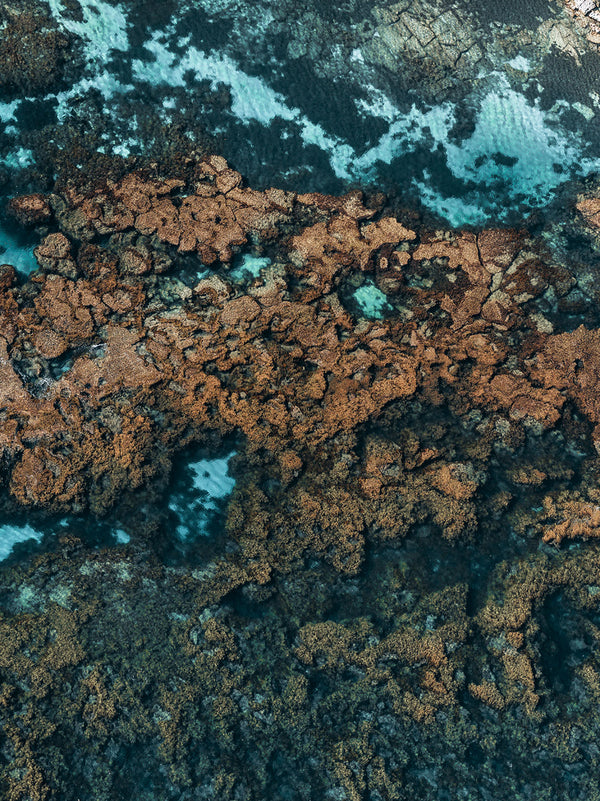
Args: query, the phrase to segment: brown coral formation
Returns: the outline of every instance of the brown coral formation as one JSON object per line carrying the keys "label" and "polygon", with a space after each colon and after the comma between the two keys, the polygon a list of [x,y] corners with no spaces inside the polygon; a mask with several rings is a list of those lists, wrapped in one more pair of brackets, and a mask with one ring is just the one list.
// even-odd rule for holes
{"label": "brown coral formation", "polygon": [[[474,532],[479,514],[478,501],[491,446],[534,428],[542,433],[562,425],[565,410],[574,405],[595,428],[592,441],[600,441],[597,381],[598,332],[582,328],[560,334],[534,304],[551,289],[560,304],[570,278],[525,232],[494,230],[475,235],[418,231],[365,205],[359,192],[340,198],[248,189],[221,157],[198,161],[191,181],[165,180],[134,174],[89,193],[71,187],[48,197],[33,196],[13,201],[12,208],[22,222],[52,223],[36,252],[42,270],[21,287],[14,283],[14,273],[5,271],[0,302],[1,435],[6,483],[18,502],[49,508],[107,510],[122,493],[168,473],[168,455],[211,430],[244,434],[246,459],[268,467],[289,490],[288,501],[302,521],[304,547],[333,552],[339,568],[358,569],[365,530],[405,534],[418,520],[431,519],[451,538]],[[444,442],[444,426],[419,440],[405,432],[394,445],[368,433],[363,457],[356,449],[358,432],[379,418],[396,427],[409,408],[446,406],[460,419],[473,412],[483,416],[479,445],[459,459]],[[268,501],[253,486],[247,499],[241,487],[228,526],[256,555],[257,571],[285,557],[281,545],[266,545],[260,531],[274,528]],[[351,289],[367,279],[376,282],[397,311],[387,319],[367,320],[352,306]],[[228,266],[236,253],[247,246],[267,248],[274,263],[261,278],[240,284],[229,277]],[[173,276],[179,269],[193,273],[201,263],[212,266],[213,274],[188,283]],[[536,468],[534,484],[543,483],[549,472]]]}
{"label": "brown coral formation", "polygon": [[[543,657],[552,650],[552,605],[558,597],[589,641],[600,642],[593,618],[600,595],[600,566],[593,541],[600,531],[598,366],[599,332],[591,327],[559,328],[574,279],[528,231],[432,232],[385,212],[356,192],[341,198],[249,189],[223,159],[214,157],[194,163],[185,182],[137,173],[90,191],[74,186],[12,201],[16,218],[41,230],[37,272],[21,283],[10,265],[0,270],[0,437],[4,486],[17,504],[32,509],[102,513],[125,501],[149,519],[151,498],[166,488],[173,456],[190,442],[217,444],[227,435],[237,435],[236,480],[220,542],[198,569],[157,566],[137,541],[130,551],[93,552],[64,539],[57,553],[3,574],[0,632],[0,711],[8,769],[0,765],[0,791],[15,799],[69,797],[71,772],[91,783],[81,797],[125,798],[131,789],[110,779],[131,746],[166,797],[190,798],[202,782],[204,798],[257,798],[314,797],[315,785],[344,799],[426,797],[413,770],[413,747],[440,763],[435,737],[464,756],[475,741],[495,761],[495,743],[512,724],[522,751],[568,759],[573,730],[600,730],[595,711],[600,693],[600,649],[590,647],[554,672]],[[547,713],[552,726],[560,725],[548,699],[561,694],[566,672],[592,706],[559,735],[533,729]],[[367,318],[353,293],[371,284],[387,297],[389,315]],[[247,251],[269,255],[270,264],[258,277],[236,275],[235,259]],[[138,528],[147,536],[160,528],[142,520]],[[569,540],[573,551],[546,547]],[[276,788],[268,766],[280,766]]]}
{"label": "brown coral formation", "polygon": [[[248,626],[230,608],[206,607],[202,578],[157,566],[151,569],[124,554],[113,562],[106,553],[85,556],[76,542],[63,542],[64,557],[46,556],[18,576],[19,591],[9,590],[9,616],[0,620],[1,718],[11,762],[11,771],[0,771],[0,787],[12,798],[40,798],[60,792],[71,798],[68,767],[83,748],[97,765],[122,757],[124,743],[137,748],[145,741],[151,743],[143,769],[154,781],[186,795],[199,782],[216,779],[208,797],[250,797],[267,780],[253,767],[244,779],[241,766],[247,758],[246,720],[254,752],[261,762],[276,754],[284,737],[311,754],[311,737],[323,738],[316,763],[303,774],[322,772],[321,782],[337,781],[349,789],[353,782],[343,755],[349,744],[345,730],[316,728],[310,718],[343,698],[340,693],[319,702],[314,682],[333,680],[348,691],[358,677],[355,704],[377,695],[398,720],[432,721],[435,711],[454,704],[460,684],[455,674],[463,663],[463,653],[450,653],[466,641],[465,586],[451,587],[405,609],[399,604],[392,631],[382,637],[365,618],[350,623],[314,622],[300,626],[294,620],[284,624],[292,644],[256,622]],[[103,779],[96,767],[92,768],[78,794],[124,792],[115,772]],[[371,779],[372,786],[384,786],[398,772],[382,763],[380,777]],[[52,741],[67,736],[76,727],[70,751],[53,750]],[[28,722],[17,711],[23,682],[27,684]],[[75,568],[69,580],[63,584],[63,557]],[[267,647],[266,659],[255,659],[252,643]],[[270,687],[269,671],[278,664],[277,686]],[[197,751],[201,742],[210,743],[211,756]],[[64,706],[61,697],[65,686],[73,699]],[[118,641],[119,664],[109,657]],[[140,703],[141,681],[150,703]],[[371,761],[374,749],[364,742],[365,754]],[[61,694],[55,692],[55,681],[62,682]],[[23,725],[29,728],[28,738],[22,739]],[[298,589],[289,587],[290,601]],[[44,639],[45,629],[54,634]]]}
{"label": "brown coral formation", "polygon": [[12,198],[9,204],[9,210],[21,225],[28,226],[48,222],[52,216],[52,211],[46,199],[40,193]]}
{"label": "brown coral formation", "polygon": [[[317,786],[350,800],[371,796],[408,801],[420,789],[418,755],[434,764],[450,752],[456,764],[444,772],[445,787],[470,787],[491,777],[498,788],[496,757],[507,757],[506,783],[518,782],[533,759],[540,793],[548,781],[545,770],[567,758],[585,765],[577,780],[594,782],[600,678],[600,631],[596,623],[600,593],[600,560],[597,552],[536,554],[500,562],[486,581],[487,594],[474,609],[469,584],[452,580],[440,589],[432,589],[427,572],[406,561],[407,553],[382,550],[359,578],[340,577],[322,564],[274,578],[267,589],[256,583],[208,603],[209,571],[164,567],[126,550],[91,553],[75,540],[62,540],[59,553],[38,557],[31,565],[2,571],[3,611],[0,621],[0,718],[6,764],[0,765],[0,789],[7,798],[123,798],[146,780],[155,794],[192,799],[199,785],[207,798],[287,798],[291,788],[308,801]],[[575,645],[553,665],[556,633],[547,624],[557,602],[565,612]],[[491,759],[491,765],[469,764],[473,742]],[[567,680],[577,686],[577,702],[563,684]],[[285,763],[286,771],[270,772],[272,762]],[[435,787],[425,787],[422,797],[435,798]],[[561,786],[574,778],[560,774]]]}

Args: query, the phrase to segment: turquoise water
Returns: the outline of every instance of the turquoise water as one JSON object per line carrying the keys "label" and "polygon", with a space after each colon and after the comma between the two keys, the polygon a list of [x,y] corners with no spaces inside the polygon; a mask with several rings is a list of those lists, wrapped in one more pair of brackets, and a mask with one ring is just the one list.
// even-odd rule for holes
{"label": "turquoise water", "polygon": [[271,260],[266,257],[249,254],[244,254],[233,266],[228,275],[235,281],[258,278],[271,264]]}
{"label": "turquoise water", "polygon": [[385,312],[392,310],[384,293],[369,280],[353,293],[354,300],[358,306],[361,314],[366,317],[372,319],[381,319],[385,316]]}
{"label": "turquoise water", "polygon": [[0,526],[0,562],[9,557],[12,552],[15,545],[25,542],[31,544],[40,542],[44,536],[44,532],[34,528],[30,524],[19,525],[5,524]]}
{"label": "turquoise water", "polygon": [[187,461],[185,465],[179,468],[180,473],[177,477],[167,499],[167,505],[175,520],[175,531],[178,538],[184,542],[201,537],[209,536],[211,532],[210,527],[215,518],[215,514],[231,494],[235,485],[235,480],[229,473],[229,461],[236,453],[231,451],[228,455],[214,459],[206,458],[195,461]]}
{"label": "turquoise water", "polygon": [[162,494],[156,496],[151,504],[146,504],[144,514],[134,520],[121,517],[119,511],[103,519],[76,515],[46,516],[37,509],[31,516],[22,511],[15,516],[0,521],[0,562],[38,552],[56,549],[60,538],[68,534],[83,538],[87,545],[96,548],[128,545],[132,540],[146,547],[150,544],[140,537],[135,524],[153,523],[161,529],[161,547],[168,558],[183,557],[221,529],[222,513],[237,483],[230,472],[230,463],[236,452],[230,451],[221,456],[198,458],[197,449],[177,455],[174,460],[172,478]]}
{"label": "turquoise water", "polygon": [[[230,3],[172,3],[160,29],[151,26],[154,15],[143,3],[118,3],[107,0],[82,0],[80,14],[73,14],[62,0],[51,0],[48,7],[62,29],[81,42],[81,61],[67,87],[37,98],[16,98],[0,103],[0,118],[6,137],[0,157],[9,173],[24,170],[36,161],[36,146],[27,137],[37,122],[30,108],[43,100],[48,124],[68,124],[90,129],[98,152],[121,158],[155,154],[167,141],[172,126],[190,147],[202,139],[202,130],[215,137],[225,156],[257,187],[273,184],[302,189],[341,191],[350,186],[371,184],[395,193],[411,204],[420,204],[451,226],[486,224],[489,220],[509,221],[549,202],[564,183],[597,173],[600,166],[600,135],[596,121],[600,103],[590,72],[575,71],[585,45],[576,38],[566,51],[537,49],[531,44],[509,47],[505,56],[495,43],[469,82],[450,86],[438,102],[432,103],[425,90],[425,77],[407,85],[400,69],[395,77],[373,61],[372,46],[350,26],[348,36],[357,38],[340,74],[329,76],[341,57],[329,42],[325,47],[323,64],[304,54],[292,27],[282,29],[275,4],[266,2],[253,8]],[[548,6],[547,19],[567,23]],[[553,77],[559,67],[566,77],[558,87]],[[572,60],[572,75],[564,59]]]}
{"label": "turquoise water", "polygon": [[23,275],[27,275],[37,269],[38,265],[33,252],[35,247],[38,243],[37,237],[32,241],[14,221],[0,219],[0,264],[6,263],[14,266],[17,271]]}

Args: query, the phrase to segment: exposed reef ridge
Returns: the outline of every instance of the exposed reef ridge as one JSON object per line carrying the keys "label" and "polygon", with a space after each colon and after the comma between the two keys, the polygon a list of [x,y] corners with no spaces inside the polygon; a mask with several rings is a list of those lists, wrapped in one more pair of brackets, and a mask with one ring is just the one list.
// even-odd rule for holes
{"label": "exposed reef ridge", "polygon": [[[0,307],[0,426],[5,484],[20,502],[61,511],[106,511],[123,491],[135,489],[162,470],[182,441],[201,439],[208,429],[244,435],[247,453],[263,451],[276,461],[279,478],[288,483],[329,448],[358,496],[384,506],[409,476],[437,487],[443,509],[456,508],[458,516],[443,527],[449,536],[459,535],[480,482],[472,465],[447,463],[441,451],[416,444],[410,461],[399,454],[371,456],[368,445],[360,462],[340,443],[390,408],[447,406],[457,416],[480,415],[480,437],[491,449],[511,438],[561,430],[574,415],[591,426],[586,446],[600,447],[599,330],[582,326],[555,332],[575,279],[553,259],[543,244],[522,231],[496,230],[474,233],[419,231],[365,205],[358,191],[340,198],[247,188],[221,157],[211,157],[192,166],[193,178],[164,180],[133,175],[89,193],[70,187],[54,195],[20,197],[11,202],[13,214],[24,223],[51,226],[35,253],[42,270],[20,285],[11,266],[3,267]],[[235,253],[251,245],[271,252],[273,264],[259,278],[240,284],[227,274]],[[368,281],[384,294],[390,313],[386,319],[365,319],[352,301],[352,290]],[[578,205],[594,230],[589,198]],[[216,268],[198,276],[202,265]]]}
{"label": "exposed reef ridge", "polygon": [[[546,798],[576,780],[580,798],[598,793],[597,706],[600,683],[598,632],[600,501],[600,341],[592,273],[566,267],[542,235],[522,230],[428,231],[412,213],[391,214],[382,197],[353,192],[342,197],[249,188],[220,156],[188,161],[177,178],[139,172],[94,188],[72,185],[11,201],[14,217],[40,233],[39,271],[22,280],[8,264],[0,268],[0,436],[5,503],[32,509],[102,515],[119,506],[130,510],[137,539],[127,548],[93,553],[80,543],[65,539],[57,552],[3,572],[0,626],[0,719],[4,732],[0,788],[9,799],[249,799],[322,798],[357,799],[454,798],[487,786],[494,798],[515,797],[515,780],[529,783],[523,798]],[[157,529],[152,503],[166,488],[174,455],[193,442],[214,446],[231,435],[240,443],[232,462],[236,483],[226,509],[225,530],[208,562],[194,568],[157,565],[146,552]],[[598,202],[590,190],[573,209],[574,226],[591,245],[598,235]],[[565,645],[554,622],[555,605],[584,645]],[[236,263],[244,252],[260,256],[261,273],[240,275]],[[356,297],[377,293],[368,318]],[[513,761],[499,779],[496,765],[509,751]],[[562,768],[562,760],[585,767],[575,777]],[[563,714],[573,691],[580,706]]]}

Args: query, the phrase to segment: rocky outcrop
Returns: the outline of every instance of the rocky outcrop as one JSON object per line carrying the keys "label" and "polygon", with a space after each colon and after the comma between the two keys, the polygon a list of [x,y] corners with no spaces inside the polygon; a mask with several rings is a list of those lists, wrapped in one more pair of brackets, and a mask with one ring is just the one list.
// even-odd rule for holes
{"label": "rocky outcrop", "polygon": [[[136,173],[91,193],[70,188],[59,194],[15,200],[12,207],[23,222],[47,221],[51,212],[59,230],[47,234],[35,252],[42,269],[21,287],[7,274],[1,297],[2,399],[1,437],[8,488],[21,503],[57,509],[108,509],[120,493],[153,479],[165,466],[156,453],[171,453],[210,430],[243,434],[247,453],[266,452],[285,483],[306,472],[296,491],[307,529],[327,528],[322,510],[313,515],[301,499],[314,478],[313,455],[356,462],[352,446],[344,457],[340,438],[353,437],[387,412],[411,404],[446,405],[461,417],[473,410],[495,424],[498,442],[508,431],[551,430],[562,425],[564,409],[574,403],[594,428],[600,424],[597,407],[597,332],[583,328],[560,334],[534,304],[551,288],[557,298],[564,294],[565,275],[524,232],[495,230],[474,234],[435,234],[413,229],[366,206],[359,192],[340,198],[248,189],[222,158],[199,161],[194,181],[152,179]],[[409,488],[450,537],[473,530],[482,465],[447,458],[432,445],[417,445],[419,456],[376,448],[342,483],[355,514],[349,516],[348,541],[361,542],[365,518],[389,515],[389,500]],[[270,249],[275,264],[259,279],[243,284],[230,279],[227,269],[235,253],[252,245]],[[352,304],[351,288],[371,276],[397,311],[386,320],[368,320]],[[190,259],[213,268],[213,273],[197,280]],[[600,441],[597,427],[590,441]]]}
{"label": "rocky outcrop", "polygon": [[566,6],[568,11],[579,21],[587,27],[587,39],[594,44],[600,44],[600,9],[594,0],[566,0]]}

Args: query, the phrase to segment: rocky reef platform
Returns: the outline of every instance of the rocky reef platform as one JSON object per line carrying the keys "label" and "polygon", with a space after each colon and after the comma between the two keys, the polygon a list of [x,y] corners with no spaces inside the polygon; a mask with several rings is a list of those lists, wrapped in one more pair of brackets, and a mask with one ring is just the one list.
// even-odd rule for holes
{"label": "rocky reef platform", "polygon": [[[150,167],[111,181],[59,184],[53,192],[13,198],[10,213],[40,241],[34,252],[40,269],[25,277],[8,264],[0,267],[0,438],[3,511],[102,517],[118,512],[134,536],[123,546],[95,550],[71,533],[49,553],[25,556],[0,572],[0,791],[6,799],[307,799],[512,798],[597,797],[600,672],[600,324],[595,266],[600,206],[593,186],[579,196],[561,230],[538,227],[467,232],[427,229],[415,212],[392,210],[381,195],[352,192],[342,197],[250,188],[222,157],[185,159],[175,176]],[[230,466],[236,483],[226,504],[221,532],[193,564],[159,560],[154,544],[164,533],[159,510],[177,458],[192,444],[216,452],[235,440]],[[561,237],[570,240],[570,258],[561,256]]]}

